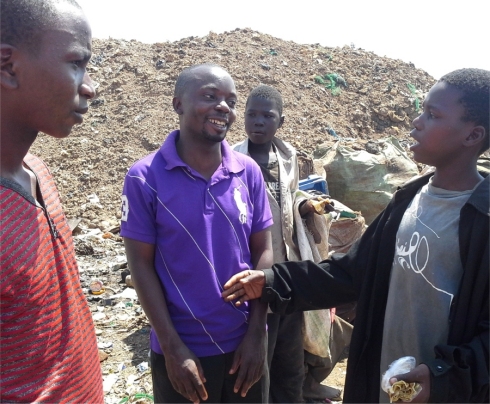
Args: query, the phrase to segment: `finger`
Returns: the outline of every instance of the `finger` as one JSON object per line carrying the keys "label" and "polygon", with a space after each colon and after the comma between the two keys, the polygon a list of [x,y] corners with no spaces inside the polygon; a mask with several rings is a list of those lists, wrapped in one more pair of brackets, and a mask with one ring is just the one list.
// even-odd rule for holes
{"label": "finger", "polygon": [[235,304],[237,307],[241,305],[247,301],[248,301],[251,299],[247,296],[249,295],[244,294],[240,299],[239,298]]}
{"label": "finger", "polygon": [[248,271],[243,271],[239,273],[234,275],[227,281],[223,287],[225,288],[223,289],[228,289],[234,285],[239,282],[239,280],[249,275],[249,271],[247,270]]}
{"label": "finger", "polygon": [[222,292],[222,296],[224,300],[228,302],[236,299],[242,296],[246,293],[245,290],[241,287],[237,287],[237,284],[229,289]]}
{"label": "finger", "polygon": [[200,364],[200,362],[197,362],[198,378],[196,381],[196,389],[199,395],[202,399],[203,400],[207,400],[208,396],[208,394],[204,384],[206,381],[203,370]]}
{"label": "finger", "polygon": [[247,373],[247,376],[242,384],[241,395],[243,397],[245,397],[249,390],[260,378],[260,372],[257,371],[260,370],[256,368],[255,371],[250,371],[250,369]]}
{"label": "finger", "polygon": [[[238,349],[235,353],[233,357],[233,361],[229,371],[229,374],[235,374],[238,369],[240,365],[241,359]],[[235,392],[237,392],[236,390]]]}
{"label": "finger", "polygon": [[245,386],[244,384],[246,377],[246,372],[243,371],[243,367],[240,367],[238,373],[237,378],[235,382],[234,388],[234,392],[237,393],[240,391],[241,397],[245,397],[247,390],[248,392],[248,386],[245,390]]}

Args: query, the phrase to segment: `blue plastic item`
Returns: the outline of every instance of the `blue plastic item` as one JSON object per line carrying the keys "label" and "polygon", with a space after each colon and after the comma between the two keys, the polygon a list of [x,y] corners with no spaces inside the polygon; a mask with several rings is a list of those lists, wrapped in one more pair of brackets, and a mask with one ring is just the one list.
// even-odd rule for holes
{"label": "blue plastic item", "polygon": [[327,183],[325,179],[318,175],[313,174],[308,176],[308,178],[299,181],[299,189],[305,191],[311,190],[315,190],[320,192],[328,196],[328,187]]}

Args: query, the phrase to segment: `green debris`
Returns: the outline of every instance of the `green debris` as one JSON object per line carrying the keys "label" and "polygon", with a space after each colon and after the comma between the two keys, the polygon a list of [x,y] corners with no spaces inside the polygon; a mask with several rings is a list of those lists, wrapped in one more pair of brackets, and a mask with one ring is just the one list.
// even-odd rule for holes
{"label": "green debris", "polygon": [[314,78],[316,83],[323,85],[325,88],[330,89],[332,95],[339,95],[341,91],[340,86],[348,87],[347,83],[343,77],[335,73],[330,73],[323,76],[318,75]]}
{"label": "green debris", "polygon": [[411,92],[414,99],[414,103],[417,114],[418,113],[420,109],[420,103],[418,95],[419,92],[413,84],[407,83],[407,86]]}
{"label": "green debris", "polygon": [[271,48],[269,52],[269,54],[274,55],[272,56],[277,56],[278,54],[278,53],[275,49]]}
{"label": "green debris", "polygon": [[130,403],[137,403],[154,402],[154,397],[151,395],[144,393],[136,393],[128,397],[124,397],[119,403],[119,404]]}

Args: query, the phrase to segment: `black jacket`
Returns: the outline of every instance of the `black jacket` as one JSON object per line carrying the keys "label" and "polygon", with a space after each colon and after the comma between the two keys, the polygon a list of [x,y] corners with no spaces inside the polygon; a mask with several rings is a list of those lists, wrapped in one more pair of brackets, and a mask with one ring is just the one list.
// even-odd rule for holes
{"label": "black jacket", "polygon": [[[368,228],[365,233],[346,255],[335,256],[318,264],[309,261],[280,263],[266,270],[266,283],[261,301],[268,302],[273,311],[286,313],[294,311],[334,307],[352,301],[358,300],[357,312],[348,361],[344,397],[344,402],[379,402],[380,364],[384,318],[397,231],[405,210],[419,189],[428,182],[431,174],[413,181],[397,191],[387,207]],[[466,402],[489,402],[489,235],[490,219],[489,196],[489,177],[486,177],[473,193],[461,210],[459,228],[460,254],[464,272],[459,291],[452,304],[450,315],[450,328],[447,344],[435,346],[434,360],[427,364],[431,372],[431,386],[430,403]]]}

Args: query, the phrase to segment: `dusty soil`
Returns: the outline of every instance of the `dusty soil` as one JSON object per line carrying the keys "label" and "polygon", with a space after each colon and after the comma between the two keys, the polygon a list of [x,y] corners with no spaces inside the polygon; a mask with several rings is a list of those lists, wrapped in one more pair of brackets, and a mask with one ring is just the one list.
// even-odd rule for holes
{"label": "dusty soil", "polygon": [[[408,63],[383,57],[353,47],[329,48],[318,45],[301,45],[247,29],[239,29],[221,34],[210,33],[204,37],[190,37],[174,42],[147,44],[132,41],[95,39],[89,71],[97,86],[97,96],[92,102],[83,125],[76,127],[67,139],[56,140],[41,134],[31,150],[47,162],[55,176],[67,216],[73,221],[75,241],[82,282],[93,313],[101,351],[109,356],[101,362],[107,391],[106,403],[115,403],[126,397],[134,398],[134,392],[151,392],[151,378],[145,364],[148,360],[148,322],[136,299],[124,296],[110,299],[110,295],[131,291],[121,280],[126,260],[118,229],[122,184],[127,169],[138,159],[159,147],[169,132],[179,126],[171,104],[175,80],[184,67],[199,63],[213,62],[224,66],[235,80],[239,97],[237,121],[226,139],[232,144],[244,138],[243,115],[246,96],[252,88],[261,83],[275,86],[283,95],[286,120],[279,136],[293,144],[305,156],[310,156],[319,144],[332,143],[339,138],[358,149],[364,148],[369,140],[395,135],[406,146],[410,123],[417,114],[417,105],[435,80],[424,71]],[[339,388],[343,387],[346,359],[336,367],[326,383]],[[106,286],[106,293],[97,296],[89,293],[90,280],[99,278]],[[322,76],[327,85],[331,81],[324,75],[337,73],[337,90],[327,88],[314,76]]]}

